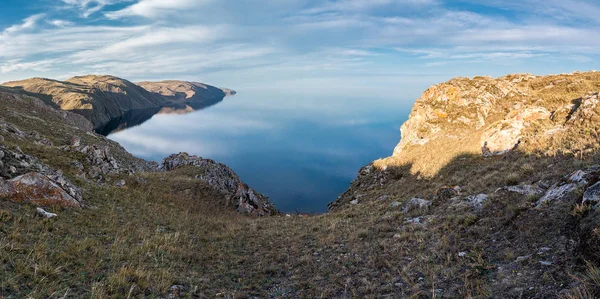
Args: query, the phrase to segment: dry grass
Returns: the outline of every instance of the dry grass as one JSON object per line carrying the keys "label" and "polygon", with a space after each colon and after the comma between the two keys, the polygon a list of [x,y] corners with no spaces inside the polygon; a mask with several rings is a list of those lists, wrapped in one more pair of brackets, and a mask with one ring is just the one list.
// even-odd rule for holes
{"label": "dry grass", "polygon": [[[174,284],[184,286],[182,297],[199,298],[551,298],[564,294],[578,298],[597,298],[599,286],[600,218],[598,211],[577,204],[580,196],[577,191],[561,202],[539,209],[531,208],[537,198],[495,192],[497,188],[513,183],[555,182],[568,172],[596,163],[598,156],[590,154],[578,160],[569,154],[548,155],[535,151],[516,152],[486,159],[477,153],[448,151],[443,164],[433,163],[415,169],[415,159],[399,161],[384,172],[383,178],[368,176],[351,187],[345,197],[361,194],[360,203],[328,214],[309,216],[250,218],[239,215],[223,204],[223,196],[199,181],[190,179],[190,168],[168,173],[138,173],[147,183],[130,176],[111,177],[112,181],[126,179],[127,188],[92,184],[78,178],[70,167],[72,159],[85,160],[82,156],[8,137],[7,146],[19,146],[27,153],[38,157],[53,168],[61,168],[74,183],[85,188],[86,209],[52,208],[58,218],[44,219],[35,217],[34,206],[0,198],[0,298],[165,298]],[[84,143],[107,143],[103,140],[62,125],[59,119],[47,119],[45,127],[9,113],[3,109],[0,116],[26,130],[35,129],[58,145],[67,144],[73,135],[84,136]],[[403,212],[400,206],[392,206],[393,200],[402,204],[414,196],[432,200],[437,190],[444,185],[461,186],[462,194],[458,200],[438,201],[428,209]],[[484,192],[490,196],[480,211],[465,204],[465,196]],[[135,160],[114,144],[108,144],[121,162]],[[21,114],[32,108],[24,105],[10,108]],[[416,217],[421,217],[421,223],[410,223]]]}

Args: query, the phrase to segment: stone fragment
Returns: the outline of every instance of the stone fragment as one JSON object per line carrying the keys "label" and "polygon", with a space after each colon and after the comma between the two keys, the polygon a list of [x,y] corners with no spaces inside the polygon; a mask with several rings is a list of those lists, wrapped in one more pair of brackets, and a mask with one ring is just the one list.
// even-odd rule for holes
{"label": "stone fragment", "polygon": [[39,208],[36,208],[36,214],[44,218],[50,219],[51,218],[57,217],[58,215],[54,213],[50,213],[41,208],[37,207]]}

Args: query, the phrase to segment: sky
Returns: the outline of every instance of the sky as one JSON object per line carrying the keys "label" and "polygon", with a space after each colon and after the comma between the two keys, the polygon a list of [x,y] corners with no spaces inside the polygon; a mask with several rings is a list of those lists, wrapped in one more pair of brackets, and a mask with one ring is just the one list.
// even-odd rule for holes
{"label": "sky", "polygon": [[398,82],[441,80],[457,76],[491,75],[500,76],[509,73],[549,74],[598,69],[600,38],[600,3],[595,0],[366,0],[52,0],[0,0],[0,82],[31,77],[62,79],[85,74],[109,74],[133,80],[178,79],[196,81],[237,89],[252,88],[270,89],[297,88],[309,93],[365,92],[398,93]]}

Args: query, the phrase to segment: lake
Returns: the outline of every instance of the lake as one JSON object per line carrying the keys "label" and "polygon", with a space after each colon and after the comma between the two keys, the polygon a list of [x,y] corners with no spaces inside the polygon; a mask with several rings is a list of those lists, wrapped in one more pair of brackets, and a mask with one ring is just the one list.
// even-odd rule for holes
{"label": "lake", "polygon": [[361,167],[376,159],[389,156],[400,139],[399,127],[406,120],[414,99],[399,99],[397,95],[383,96],[308,96],[271,90],[250,89],[239,90],[237,95],[225,98],[222,102],[187,114],[152,114],[139,117],[144,122],[140,125],[121,130],[108,136],[118,142],[131,153],[142,158],[159,162],[171,153],[186,152],[227,164],[250,186],[269,197],[281,212],[321,213],[327,211],[327,205],[347,189]]}

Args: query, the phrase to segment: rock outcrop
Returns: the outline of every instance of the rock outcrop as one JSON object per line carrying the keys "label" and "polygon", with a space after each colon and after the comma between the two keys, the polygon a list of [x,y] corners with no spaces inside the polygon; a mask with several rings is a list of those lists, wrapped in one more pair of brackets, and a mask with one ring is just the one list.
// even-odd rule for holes
{"label": "rock outcrop", "polygon": [[20,202],[29,202],[45,206],[48,205],[55,205],[75,207],[83,207],[84,205],[82,190],[64,177],[62,171],[52,169],[41,162],[37,158],[24,154],[19,148],[13,149],[8,149],[4,146],[0,146],[0,196],[5,197],[13,201]]}
{"label": "rock outcrop", "polygon": [[593,149],[597,143],[591,140],[582,145],[564,141],[572,138],[572,132],[578,132],[593,121],[600,119],[597,90],[589,89],[600,77],[600,73],[591,72],[546,76],[534,76],[525,74],[513,75],[497,78],[486,77],[458,78],[431,87],[417,100],[408,119],[401,127],[401,140],[394,150],[392,159],[383,159],[379,165],[392,165],[400,163],[413,163],[413,170],[431,174],[460,154],[476,154],[488,157],[523,148],[530,151],[542,149],[550,154],[578,152],[584,154]]}
{"label": "rock outcrop", "polygon": [[169,156],[163,159],[160,169],[166,171],[170,171],[187,166],[193,166],[200,172],[194,177],[203,181],[214,188],[226,194],[229,200],[235,207],[237,211],[246,214],[258,216],[273,215],[278,213],[274,206],[270,203],[267,197],[257,192],[241,181],[238,175],[232,169],[225,165],[209,159],[205,159],[185,153],[180,153]]}

